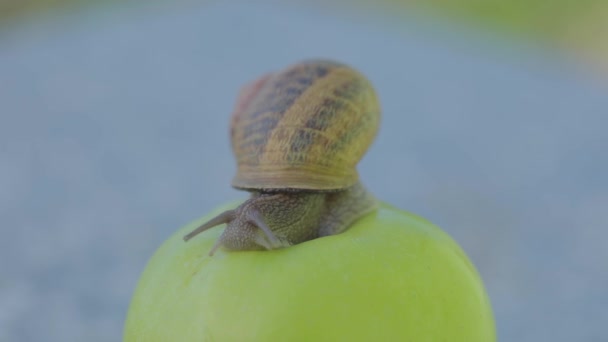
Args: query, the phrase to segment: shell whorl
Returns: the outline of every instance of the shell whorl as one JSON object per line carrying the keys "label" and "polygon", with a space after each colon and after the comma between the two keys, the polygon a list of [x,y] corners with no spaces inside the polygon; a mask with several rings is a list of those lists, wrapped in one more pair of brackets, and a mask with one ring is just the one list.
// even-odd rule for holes
{"label": "shell whorl", "polygon": [[232,184],[237,189],[294,189],[325,190],[344,189],[358,182],[356,166],[365,153],[377,134],[380,118],[380,108],[376,94],[370,82],[360,73],[344,64],[323,60],[311,60],[296,64],[280,72],[264,76],[243,89],[232,116],[231,129],[231,140],[233,151],[237,160],[238,170]]}

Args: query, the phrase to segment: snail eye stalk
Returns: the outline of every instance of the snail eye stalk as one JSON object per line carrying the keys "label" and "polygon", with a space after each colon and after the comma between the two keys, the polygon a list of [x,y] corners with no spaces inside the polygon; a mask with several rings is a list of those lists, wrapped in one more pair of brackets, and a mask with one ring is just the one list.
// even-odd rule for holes
{"label": "snail eye stalk", "polygon": [[184,241],[188,241],[195,236],[209,229],[224,223],[228,223],[234,219],[235,214],[235,210],[228,210],[211,219],[183,237]]}

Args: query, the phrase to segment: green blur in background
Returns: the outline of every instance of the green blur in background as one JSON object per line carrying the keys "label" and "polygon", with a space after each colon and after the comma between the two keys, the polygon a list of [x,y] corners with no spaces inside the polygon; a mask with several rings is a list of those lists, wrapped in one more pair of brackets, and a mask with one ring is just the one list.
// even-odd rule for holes
{"label": "green blur in background", "polygon": [[[297,2],[319,6],[329,6],[339,10],[343,8],[365,11],[369,9],[399,15],[411,14],[412,10],[433,17],[463,22],[476,30],[491,31],[501,33],[519,39],[561,48],[566,53],[580,58],[581,62],[608,74],[608,29],[608,1],[598,0],[508,0],[462,0],[458,1],[442,0],[383,0],[375,1],[353,0],[334,0],[325,2],[301,0]],[[92,0],[0,0],[0,21],[14,21],[29,15],[50,10],[64,9],[73,6],[101,5],[114,2],[104,2]]]}

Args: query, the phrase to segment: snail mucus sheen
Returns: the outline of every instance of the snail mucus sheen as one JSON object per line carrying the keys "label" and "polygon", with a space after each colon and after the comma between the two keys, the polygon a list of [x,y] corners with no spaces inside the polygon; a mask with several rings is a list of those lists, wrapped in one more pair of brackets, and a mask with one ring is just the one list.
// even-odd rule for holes
{"label": "snail mucus sheen", "polygon": [[228,224],[209,254],[211,255],[221,246],[231,250],[268,250],[286,247],[321,237],[342,233],[356,220],[376,208],[376,199],[360,183],[356,167],[376,136],[380,119],[380,106],[372,85],[361,73],[344,64],[327,60],[309,60],[291,66],[282,71],[265,75],[244,87],[241,91],[231,118],[231,145],[237,161],[238,171],[232,182],[233,187],[251,192],[251,197],[235,209],[224,212],[200,226],[184,237],[186,241],[205,230],[221,224]]}

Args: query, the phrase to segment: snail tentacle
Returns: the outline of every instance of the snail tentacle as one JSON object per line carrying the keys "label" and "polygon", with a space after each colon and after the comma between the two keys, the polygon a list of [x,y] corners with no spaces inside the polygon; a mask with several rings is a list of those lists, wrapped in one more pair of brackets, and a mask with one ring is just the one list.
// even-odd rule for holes
{"label": "snail tentacle", "polygon": [[210,256],[210,257],[214,255],[215,251],[220,247],[222,246],[222,240],[220,239],[218,239],[214,244],[211,249],[208,255]]}
{"label": "snail tentacle", "polygon": [[260,212],[255,209],[251,209],[253,210],[248,211],[248,221],[256,226],[264,232],[270,242],[270,247],[277,248],[281,245],[279,240],[265,222]]}
{"label": "snail tentacle", "polygon": [[235,214],[235,210],[228,210],[216,216],[189,233],[183,237],[184,241],[188,241],[195,236],[209,229],[222,224],[231,222],[234,218]]}

